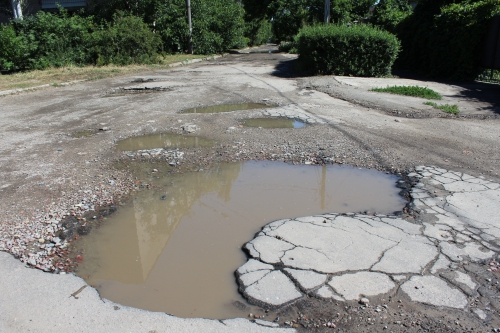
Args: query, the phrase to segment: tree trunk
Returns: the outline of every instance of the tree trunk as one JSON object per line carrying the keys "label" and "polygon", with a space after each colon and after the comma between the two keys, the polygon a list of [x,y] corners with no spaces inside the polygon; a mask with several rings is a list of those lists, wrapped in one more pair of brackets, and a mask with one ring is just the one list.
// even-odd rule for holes
{"label": "tree trunk", "polygon": [[330,21],[330,0],[325,0],[324,5],[324,21],[325,23],[329,23]]}
{"label": "tree trunk", "polygon": [[11,2],[13,14],[14,19],[21,19],[23,18],[21,6],[21,1],[19,0],[11,0]]}

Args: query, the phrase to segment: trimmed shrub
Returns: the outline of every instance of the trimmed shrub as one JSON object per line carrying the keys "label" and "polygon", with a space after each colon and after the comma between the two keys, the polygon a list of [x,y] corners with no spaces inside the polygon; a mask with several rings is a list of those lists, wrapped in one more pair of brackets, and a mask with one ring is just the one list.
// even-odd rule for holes
{"label": "trimmed shrub", "polygon": [[144,23],[141,18],[133,16],[124,16],[122,12],[114,15],[113,22],[107,25],[106,29],[100,29],[93,34],[93,57],[92,61],[99,66],[109,64],[126,65],[134,63],[153,63],[157,61],[157,52],[161,47],[161,38],[150,30],[147,24]]}
{"label": "trimmed shrub", "polygon": [[328,74],[358,76],[385,76],[391,74],[391,68],[399,52],[400,44],[397,38],[392,33],[364,25],[355,26],[319,25],[312,27],[308,27],[301,30],[296,38],[297,49],[299,54],[299,61],[304,69],[310,70],[316,74]]}

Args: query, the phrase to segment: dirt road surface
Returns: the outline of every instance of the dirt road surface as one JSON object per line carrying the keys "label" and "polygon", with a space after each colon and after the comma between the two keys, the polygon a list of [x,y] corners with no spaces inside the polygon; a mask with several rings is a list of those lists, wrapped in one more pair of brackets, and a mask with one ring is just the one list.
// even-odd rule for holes
{"label": "dirt road surface", "polygon": [[[221,161],[265,159],[305,164],[337,163],[377,169],[397,174],[409,174],[416,165],[431,165],[500,182],[500,86],[483,83],[467,84],[440,83],[410,79],[357,78],[328,76],[299,78],[293,71],[295,56],[268,52],[276,49],[269,46],[175,69],[144,73],[8,95],[0,98],[0,250],[11,253],[29,266],[50,272],[71,271],[73,264],[68,241],[59,237],[62,220],[73,215],[79,218],[92,209],[119,204],[147,183],[120,166],[120,162],[132,160],[126,153],[116,151],[115,144],[122,139],[145,134],[166,132],[202,136],[216,141],[216,146],[183,149],[184,157],[175,163],[174,171],[191,170]],[[359,314],[359,303],[338,304],[310,298],[282,311],[280,323],[310,331],[328,329],[321,320],[334,317],[343,318],[336,330],[351,331],[430,331],[436,332],[489,331],[498,326],[498,311],[485,322],[475,315],[455,310],[439,309],[410,302],[394,300],[392,311],[387,312],[385,322],[398,323],[388,328],[386,324],[369,322]],[[458,104],[462,112],[459,116],[450,116],[423,104],[424,99],[376,93],[368,89],[396,84],[428,86],[445,96],[442,103]],[[241,123],[248,118],[278,115],[305,120],[309,125],[299,130],[287,129],[274,130],[242,127]],[[211,114],[181,114],[186,108],[233,103],[264,103],[274,108]],[[172,162],[164,158],[140,155],[133,158],[151,160],[152,164]],[[82,219],[78,227],[85,227]],[[300,326],[297,322],[310,321]]]}

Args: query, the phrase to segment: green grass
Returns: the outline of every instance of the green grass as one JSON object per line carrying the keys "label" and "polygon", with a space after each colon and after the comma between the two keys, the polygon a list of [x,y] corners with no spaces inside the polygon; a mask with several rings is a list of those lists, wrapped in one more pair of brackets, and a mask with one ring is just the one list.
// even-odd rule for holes
{"label": "green grass", "polygon": [[433,102],[425,102],[422,104],[433,106],[434,108],[442,110],[444,112],[457,115],[459,114],[459,110],[457,105],[448,105],[450,104],[439,105]]}
{"label": "green grass", "polygon": [[31,88],[47,84],[57,87],[64,83],[75,81],[90,81],[127,74],[131,74],[146,71],[150,71],[168,69],[170,64],[196,59],[208,58],[206,55],[197,55],[179,54],[177,55],[166,55],[161,58],[160,64],[144,65],[133,65],[123,66],[111,65],[99,67],[95,66],[86,66],[82,67],[74,66],[70,66],[55,68],[48,68],[44,70],[36,70],[16,73],[8,75],[0,75],[0,91],[23,88]]}
{"label": "green grass", "polygon": [[442,96],[438,93],[431,89],[425,87],[413,86],[388,86],[385,88],[374,88],[370,91],[380,92],[384,92],[394,94],[430,99],[441,100]]}

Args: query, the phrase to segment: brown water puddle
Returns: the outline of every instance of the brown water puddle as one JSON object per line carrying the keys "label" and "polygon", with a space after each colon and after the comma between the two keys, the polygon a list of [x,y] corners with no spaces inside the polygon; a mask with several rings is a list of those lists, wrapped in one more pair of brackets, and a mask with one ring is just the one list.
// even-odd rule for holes
{"label": "brown water puddle", "polygon": [[169,133],[160,133],[156,134],[152,134],[125,139],[117,142],[116,147],[117,151],[128,151],[145,150],[159,148],[181,148],[204,147],[212,147],[216,143],[212,140],[206,138],[195,136],[188,136]]}
{"label": "brown water puddle", "polygon": [[306,124],[300,121],[292,119],[280,118],[251,118],[243,121],[243,126],[251,127],[274,128],[302,128],[306,126]]}
{"label": "brown water puddle", "polygon": [[234,271],[247,260],[241,248],[266,224],[274,220],[332,212],[357,212],[369,210],[380,213],[389,213],[402,209],[405,203],[395,185],[397,178],[374,170],[362,170],[350,167],[330,166],[294,166],[279,162],[242,162],[219,165],[207,170],[182,174],[166,174],[153,181],[159,190],[145,190],[137,194],[129,204],[121,208],[106,221],[101,228],[93,230],[91,234],[81,238],[75,245],[83,250],[83,262],[76,273],[97,288],[101,296],[121,304],[154,311],[161,311],[183,317],[227,318],[244,317],[256,309],[235,306],[235,301],[247,304],[237,291]]}
{"label": "brown water puddle", "polygon": [[94,132],[96,131],[89,130],[85,130],[87,131],[80,131],[72,134],[71,136],[74,138],[81,138],[88,137],[96,133]]}
{"label": "brown water puddle", "polygon": [[182,111],[181,113],[216,113],[236,111],[256,109],[260,109],[276,107],[277,106],[255,103],[243,103],[239,104],[226,104],[210,106],[193,108],[187,109]]}

